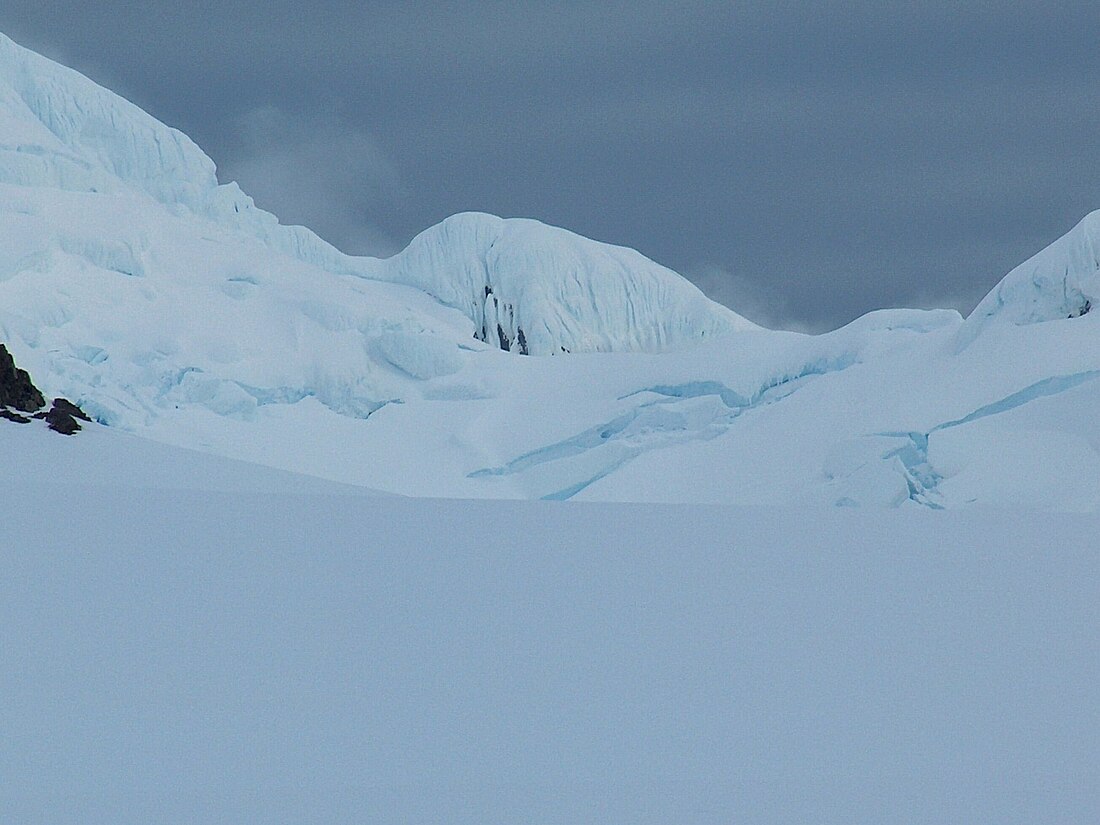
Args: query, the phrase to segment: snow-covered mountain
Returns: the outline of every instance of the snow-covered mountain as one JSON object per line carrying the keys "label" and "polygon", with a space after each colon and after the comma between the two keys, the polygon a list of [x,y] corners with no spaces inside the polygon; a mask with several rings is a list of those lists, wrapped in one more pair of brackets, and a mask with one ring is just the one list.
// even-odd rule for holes
{"label": "snow-covered mountain", "polygon": [[965,321],[954,311],[881,310],[820,337],[764,330],[709,300],[685,279],[638,254],[532,221],[463,213],[424,231],[401,253],[387,260],[346,256],[304,228],[283,226],[232,184],[219,184],[213,162],[186,137],[89,80],[0,37],[0,339],[47,395],[71,398],[102,424],[147,438],[343,482],[414,495],[951,507],[981,502],[1092,510],[1100,508],[1100,428],[1091,412],[1100,398],[1100,313],[1088,312],[1100,297],[1100,222],[1094,217],[1008,275]]}
{"label": "snow-covered mountain", "polygon": [[[100,421],[66,437],[23,415],[0,421],[0,732],[0,822],[63,824],[423,822],[485,823],[1096,822],[1100,817],[1097,511],[1100,507],[1100,257],[1100,222],[1095,215],[1008,276],[966,321],[953,311],[881,310],[820,337],[761,329],[709,301],[682,278],[639,255],[533,222],[466,213],[427,230],[392,260],[348,258],[304,228],[284,227],[231,184],[218,185],[213,164],[185,137],[77,74],[0,39],[0,345],[0,400],[26,412],[64,395]],[[594,504],[433,497],[586,499]]]}
{"label": "snow-covered mountain", "polygon": [[[223,412],[247,405],[249,400],[317,398],[331,407],[357,416],[402,393],[401,375],[421,379],[457,370],[471,341],[532,354],[597,351],[658,350],[753,325],[707,299],[685,280],[630,250],[614,248],[532,221],[506,221],[486,215],[459,215],[421,234],[404,253],[389,261],[345,256],[304,228],[282,226],[233,185],[218,185],[214,165],[189,139],[76,73],[0,38],[0,206],[7,215],[0,270],[11,293],[1,333],[43,353],[48,363],[29,355],[37,368],[85,399],[105,422],[137,426],[137,412],[156,407],[170,389],[169,404],[196,401],[195,380]],[[78,362],[104,363],[90,375]]]}
{"label": "snow-covered mountain", "polygon": [[1100,298],[1100,211],[1093,211],[1064,236],[1010,272],[976,307],[960,334],[960,345],[964,346],[976,337],[986,325],[1000,323],[1021,325],[1076,318],[1087,314]]}

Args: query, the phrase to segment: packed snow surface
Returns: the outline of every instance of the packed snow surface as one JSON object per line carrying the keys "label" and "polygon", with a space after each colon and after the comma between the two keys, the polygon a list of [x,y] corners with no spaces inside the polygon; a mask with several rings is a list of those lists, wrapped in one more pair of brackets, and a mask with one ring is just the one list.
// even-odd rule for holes
{"label": "packed snow surface", "polygon": [[1096,514],[842,510],[384,498],[263,468],[199,456],[100,427],[68,439],[35,427],[0,428],[6,470],[0,484],[0,684],[0,820],[55,825],[132,825],[311,823],[770,823],[1086,823],[1100,820],[1100,724],[1094,690],[1100,675],[1100,565]]}
{"label": "packed snow surface", "polygon": [[232,184],[219,184],[213,163],[188,138],[84,77],[0,38],[0,339],[48,395],[70,397],[104,425],[163,442],[342,482],[413,495],[439,496],[947,508],[983,503],[1079,511],[1100,508],[1100,432],[1092,411],[1100,399],[1100,313],[1089,312],[1100,295],[1097,215],[1006,276],[966,321],[952,311],[885,310],[818,337],[764,330],[709,300],[685,280],[634,251],[603,244],[533,221],[460,213],[423,232],[401,253],[387,260],[347,257],[304,228],[282,226]]}

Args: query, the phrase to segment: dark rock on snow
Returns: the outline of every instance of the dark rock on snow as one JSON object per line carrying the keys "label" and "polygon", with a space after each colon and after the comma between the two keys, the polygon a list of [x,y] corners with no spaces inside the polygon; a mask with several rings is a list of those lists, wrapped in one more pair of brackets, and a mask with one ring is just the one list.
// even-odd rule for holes
{"label": "dark rock on snow", "polygon": [[[81,429],[78,419],[87,422],[92,420],[77,405],[63,398],[55,399],[49,411],[34,412],[42,409],[46,403],[44,396],[33,384],[28,373],[15,365],[14,360],[4,345],[0,343],[0,418],[19,423],[29,423],[31,418],[44,420],[51,430],[68,435],[73,434]],[[19,413],[35,413],[30,417]]]}
{"label": "dark rock on snow", "polygon": [[68,435],[74,434],[82,429],[76,418],[86,421],[92,420],[78,407],[64,398],[55,399],[50,411],[37,413],[32,417],[45,420],[51,430]]}
{"label": "dark rock on snow", "polygon": [[32,383],[28,373],[24,370],[17,368],[12,357],[4,345],[0,343],[0,406],[13,408],[25,412],[33,412],[42,408],[46,404],[42,394]]}
{"label": "dark rock on snow", "polygon": [[64,398],[57,398],[53,403],[54,408],[58,409],[64,413],[81,420],[90,423],[92,420],[81,408],[72,402]]}

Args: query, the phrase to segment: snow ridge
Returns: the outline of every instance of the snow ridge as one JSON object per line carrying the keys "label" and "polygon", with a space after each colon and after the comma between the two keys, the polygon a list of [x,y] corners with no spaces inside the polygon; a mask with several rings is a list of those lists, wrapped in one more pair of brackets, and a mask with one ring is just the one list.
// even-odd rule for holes
{"label": "snow ridge", "polygon": [[1081,220],[1072,230],[1014,269],[979,303],[960,332],[958,342],[959,349],[966,348],[989,323],[1005,323],[1025,325],[1061,319],[1072,319],[1086,314],[1100,301],[1100,211],[1094,211]]}
{"label": "snow ridge", "polygon": [[501,349],[536,355],[600,351],[654,351],[731,332],[756,329],[752,323],[707,299],[695,286],[673,272],[652,262],[634,250],[603,244],[533,220],[500,218],[481,213],[464,213],[453,216],[417,236],[404,251],[387,262],[381,277],[418,287],[465,314],[474,322],[476,337]]}
{"label": "snow ridge", "polygon": [[0,183],[90,193],[115,193],[129,188],[149,196],[178,215],[183,210],[212,221],[223,228],[258,240],[274,251],[333,273],[417,286],[472,320],[478,338],[502,349],[541,355],[565,352],[664,349],[752,325],[706,298],[683,278],[632,251],[604,245],[533,221],[507,221],[487,215],[458,215],[421,234],[404,253],[388,261],[344,255],[306,228],[282,226],[274,216],[262,210],[234,183],[218,185],[215,164],[187,137],[81,75],[22,48],[0,34],[0,176]]}
{"label": "snow ridge", "polygon": [[186,210],[262,240],[280,252],[331,271],[369,274],[370,264],[347,257],[305,228],[281,226],[273,215],[257,208],[235,183],[218,185],[215,163],[185,134],[165,125],[125,99],[101,87],[79,73],[21,47],[0,32],[0,183],[83,192],[114,193],[126,188],[135,189],[172,208]]}

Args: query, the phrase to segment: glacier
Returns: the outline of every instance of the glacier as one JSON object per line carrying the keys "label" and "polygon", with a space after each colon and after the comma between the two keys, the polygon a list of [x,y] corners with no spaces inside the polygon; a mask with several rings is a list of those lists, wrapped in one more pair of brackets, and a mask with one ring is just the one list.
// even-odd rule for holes
{"label": "glacier", "polygon": [[1100,298],[1100,211],[1094,211],[1081,220],[1071,231],[1010,272],[977,306],[959,335],[959,347],[965,347],[986,326],[992,323],[1023,325],[1066,318],[1070,319],[1086,315]]}
{"label": "glacier", "polygon": [[989,504],[1076,510],[1100,509],[1100,430],[1087,412],[1098,392],[1090,377],[1099,370],[1100,231],[1098,212],[1006,276],[967,318],[948,310],[880,309],[822,336],[764,329],[710,300],[681,276],[632,250],[595,241],[533,220],[463,212],[427,229],[388,260],[347,256],[304,227],[283,226],[232,183],[219,182],[214,164],[189,138],[79,74],[0,37],[0,339],[48,395],[70,397],[104,426],[160,442],[339,482],[415,496],[889,507],[933,509]]}
{"label": "glacier", "polygon": [[[603,245],[537,222],[472,215],[456,216],[422,234],[392,261],[346,256],[305,228],[282,226],[232,183],[219,186],[214,163],[190,139],[74,71],[25,50],[0,33],[0,121],[4,136],[0,182],[17,186],[89,193],[141,193],[165,207],[169,214],[203,217],[225,230],[259,241],[268,249],[329,272],[414,285],[463,312],[487,332],[480,337],[506,349],[516,344],[524,323],[528,324],[531,353],[660,348],[752,324],[704,297],[692,284],[634,252]],[[491,311],[483,291],[495,283],[498,292]]]}

